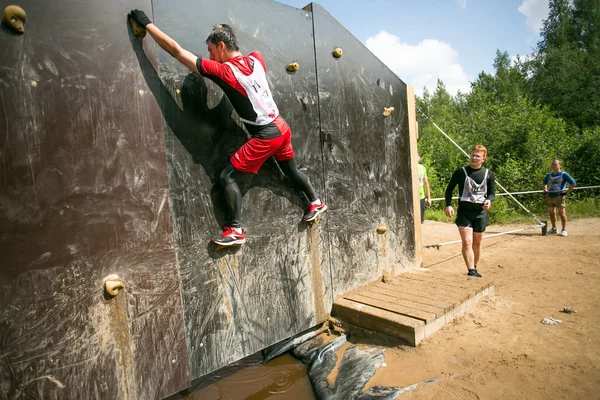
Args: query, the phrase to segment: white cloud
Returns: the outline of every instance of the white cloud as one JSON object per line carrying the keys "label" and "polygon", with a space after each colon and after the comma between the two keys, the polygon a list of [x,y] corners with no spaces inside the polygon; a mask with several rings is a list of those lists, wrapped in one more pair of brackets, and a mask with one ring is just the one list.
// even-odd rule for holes
{"label": "white cloud", "polygon": [[414,86],[416,94],[421,95],[425,86],[432,93],[435,89],[438,79],[442,80],[449,93],[454,95],[459,90],[464,93],[470,91],[470,78],[458,62],[458,52],[452,48],[449,44],[432,39],[426,39],[416,45],[412,45],[401,42],[399,37],[381,30],[377,35],[369,37],[364,44],[385,64],[404,81]]}
{"label": "white cloud", "polygon": [[467,0],[457,0],[458,4],[460,8],[465,9],[467,5]]}
{"label": "white cloud", "polygon": [[543,20],[547,18],[549,13],[549,0],[523,0],[523,3],[518,7],[518,11],[523,14],[526,18],[526,25],[530,27],[535,33],[539,33],[543,25]]}

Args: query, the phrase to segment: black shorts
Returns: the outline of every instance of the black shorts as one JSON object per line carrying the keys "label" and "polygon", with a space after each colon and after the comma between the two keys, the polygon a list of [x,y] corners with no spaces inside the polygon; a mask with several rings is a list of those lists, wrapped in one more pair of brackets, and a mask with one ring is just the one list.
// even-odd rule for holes
{"label": "black shorts", "polygon": [[476,210],[472,211],[458,210],[455,222],[457,226],[469,227],[473,228],[473,231],[480,233],[484,232],[488,224],[488,218],[486,210]]}
{"label": "black shorts", "polygon": [[424,199],[420,199],[421,217],[421,224],[423,224],[425,219],[425,215],[424,217],[426,206],[426,200]]}

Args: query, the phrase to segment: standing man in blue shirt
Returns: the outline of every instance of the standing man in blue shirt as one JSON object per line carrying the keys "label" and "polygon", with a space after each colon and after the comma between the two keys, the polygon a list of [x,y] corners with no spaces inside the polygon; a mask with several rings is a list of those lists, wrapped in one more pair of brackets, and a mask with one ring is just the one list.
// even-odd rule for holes
{"label": "standing man in blue shirt", "polygon": [[[547,232],[550,234],[557,234],[556,221],[556,211],[557,209],[561,219],[562,226],[561,236],[567,236],[566,223],[567,225],[566,204],[566,196],[575,189],[576,185],[575,181],[567,172],[561,171],[562,162],[558,159],[552,160],[552,172],[546,174],[543,181],[543,189],[546,199],[546,204],[550,216],[552,228]],[[567,182],[570,186],[566,189]]]}

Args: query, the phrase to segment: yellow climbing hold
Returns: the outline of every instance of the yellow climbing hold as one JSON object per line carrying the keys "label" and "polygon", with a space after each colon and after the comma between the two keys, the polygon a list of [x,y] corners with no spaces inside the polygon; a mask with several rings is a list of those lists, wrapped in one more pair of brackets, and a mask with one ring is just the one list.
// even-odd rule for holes
{"label": "yellow climbing hold", "polygon": [[298,71],[300,67],[298,63],[295,62],[290,64],[286,67],[287,71],[292,72]]}
{"label": "yellow climbing hold", "polygon": [[26,15],[25,11],[21,8],[15,5],[10,5],[5,8],[4,12],[3,21],[8,27],[17,33],[22,34],[24,33],[24,25],[26,21]]}
{"label": "yellow climbing hold", "polygon": [[146,29],[138,24],[133,18],[129,18],[129,21],[131,25],[133,34],[136,37],[141,38],[145,37],[146,33]]}
{"label": "yellow climbing hold", "polygon": [[124,286],[123,282],[119,281],[106,281],[105,284],[105,289],[108,294],[113,297],[117,295],[119,291],[120,290],[124,288]]}
{"label": "yellow climbing hold", "polygon": [[339,48],[335,48],[332,53],[335,58],[341,58],[343,54],[343,53],[342,49],[338,47]]}
{"label": "yellow climbing hold", "polygon": [[124,288],[124,282],[120,279],[118,275],[114,274],[110,274],[103,279],[104,287],[107,294],[112,297],[116,296],[120,290]]}
{"label": "yellow climbing hold", "polygon": [[376,229],[377,233],[379,234],[383,234],[387,232],[388,230],[387,226],[383,224],[380,223]]}
{"label": "yellow climbing hold", "polygon": [[394,107],[384,107],[383,115],[385,118],[389,117],[390,114],[394,111]]}

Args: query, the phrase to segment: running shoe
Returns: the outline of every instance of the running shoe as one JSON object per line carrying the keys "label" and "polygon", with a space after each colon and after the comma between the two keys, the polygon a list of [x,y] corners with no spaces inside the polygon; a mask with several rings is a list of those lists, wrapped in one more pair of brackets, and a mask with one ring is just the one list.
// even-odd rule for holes
{"label": "running shoe", "polygon": [[306,222],[309,222],[315,220],[319,215],[327,210],[327,205],[323,202],[319,203],[321,204],[310,204],[307,211],[303,217],[302,221]]}
{"label": "running shoe", "polygon": [[226,246],[237,245],[245,243],[245,231],[242,229],[241,233],[237,233],[233,228],[227,226],[223,229],[223,233],[218,237],[212,239],[213,242],[221,246]]}
{"label": "running shoe", "polygon": [[561,236],[565,237],[568,236],[567,230],[564,230],[564,228],[561,232],[560,236]]}
{"label": "running shoe", "polygon": [[467,276],[477,277],[481,278],[483,276],[475,269],[469,269]]}
{"label": "running shoe", "polygon": [[558,233],[557,228],[553,228],[547,231],[549,232],[546,233],[551,234],[556,234]]}

